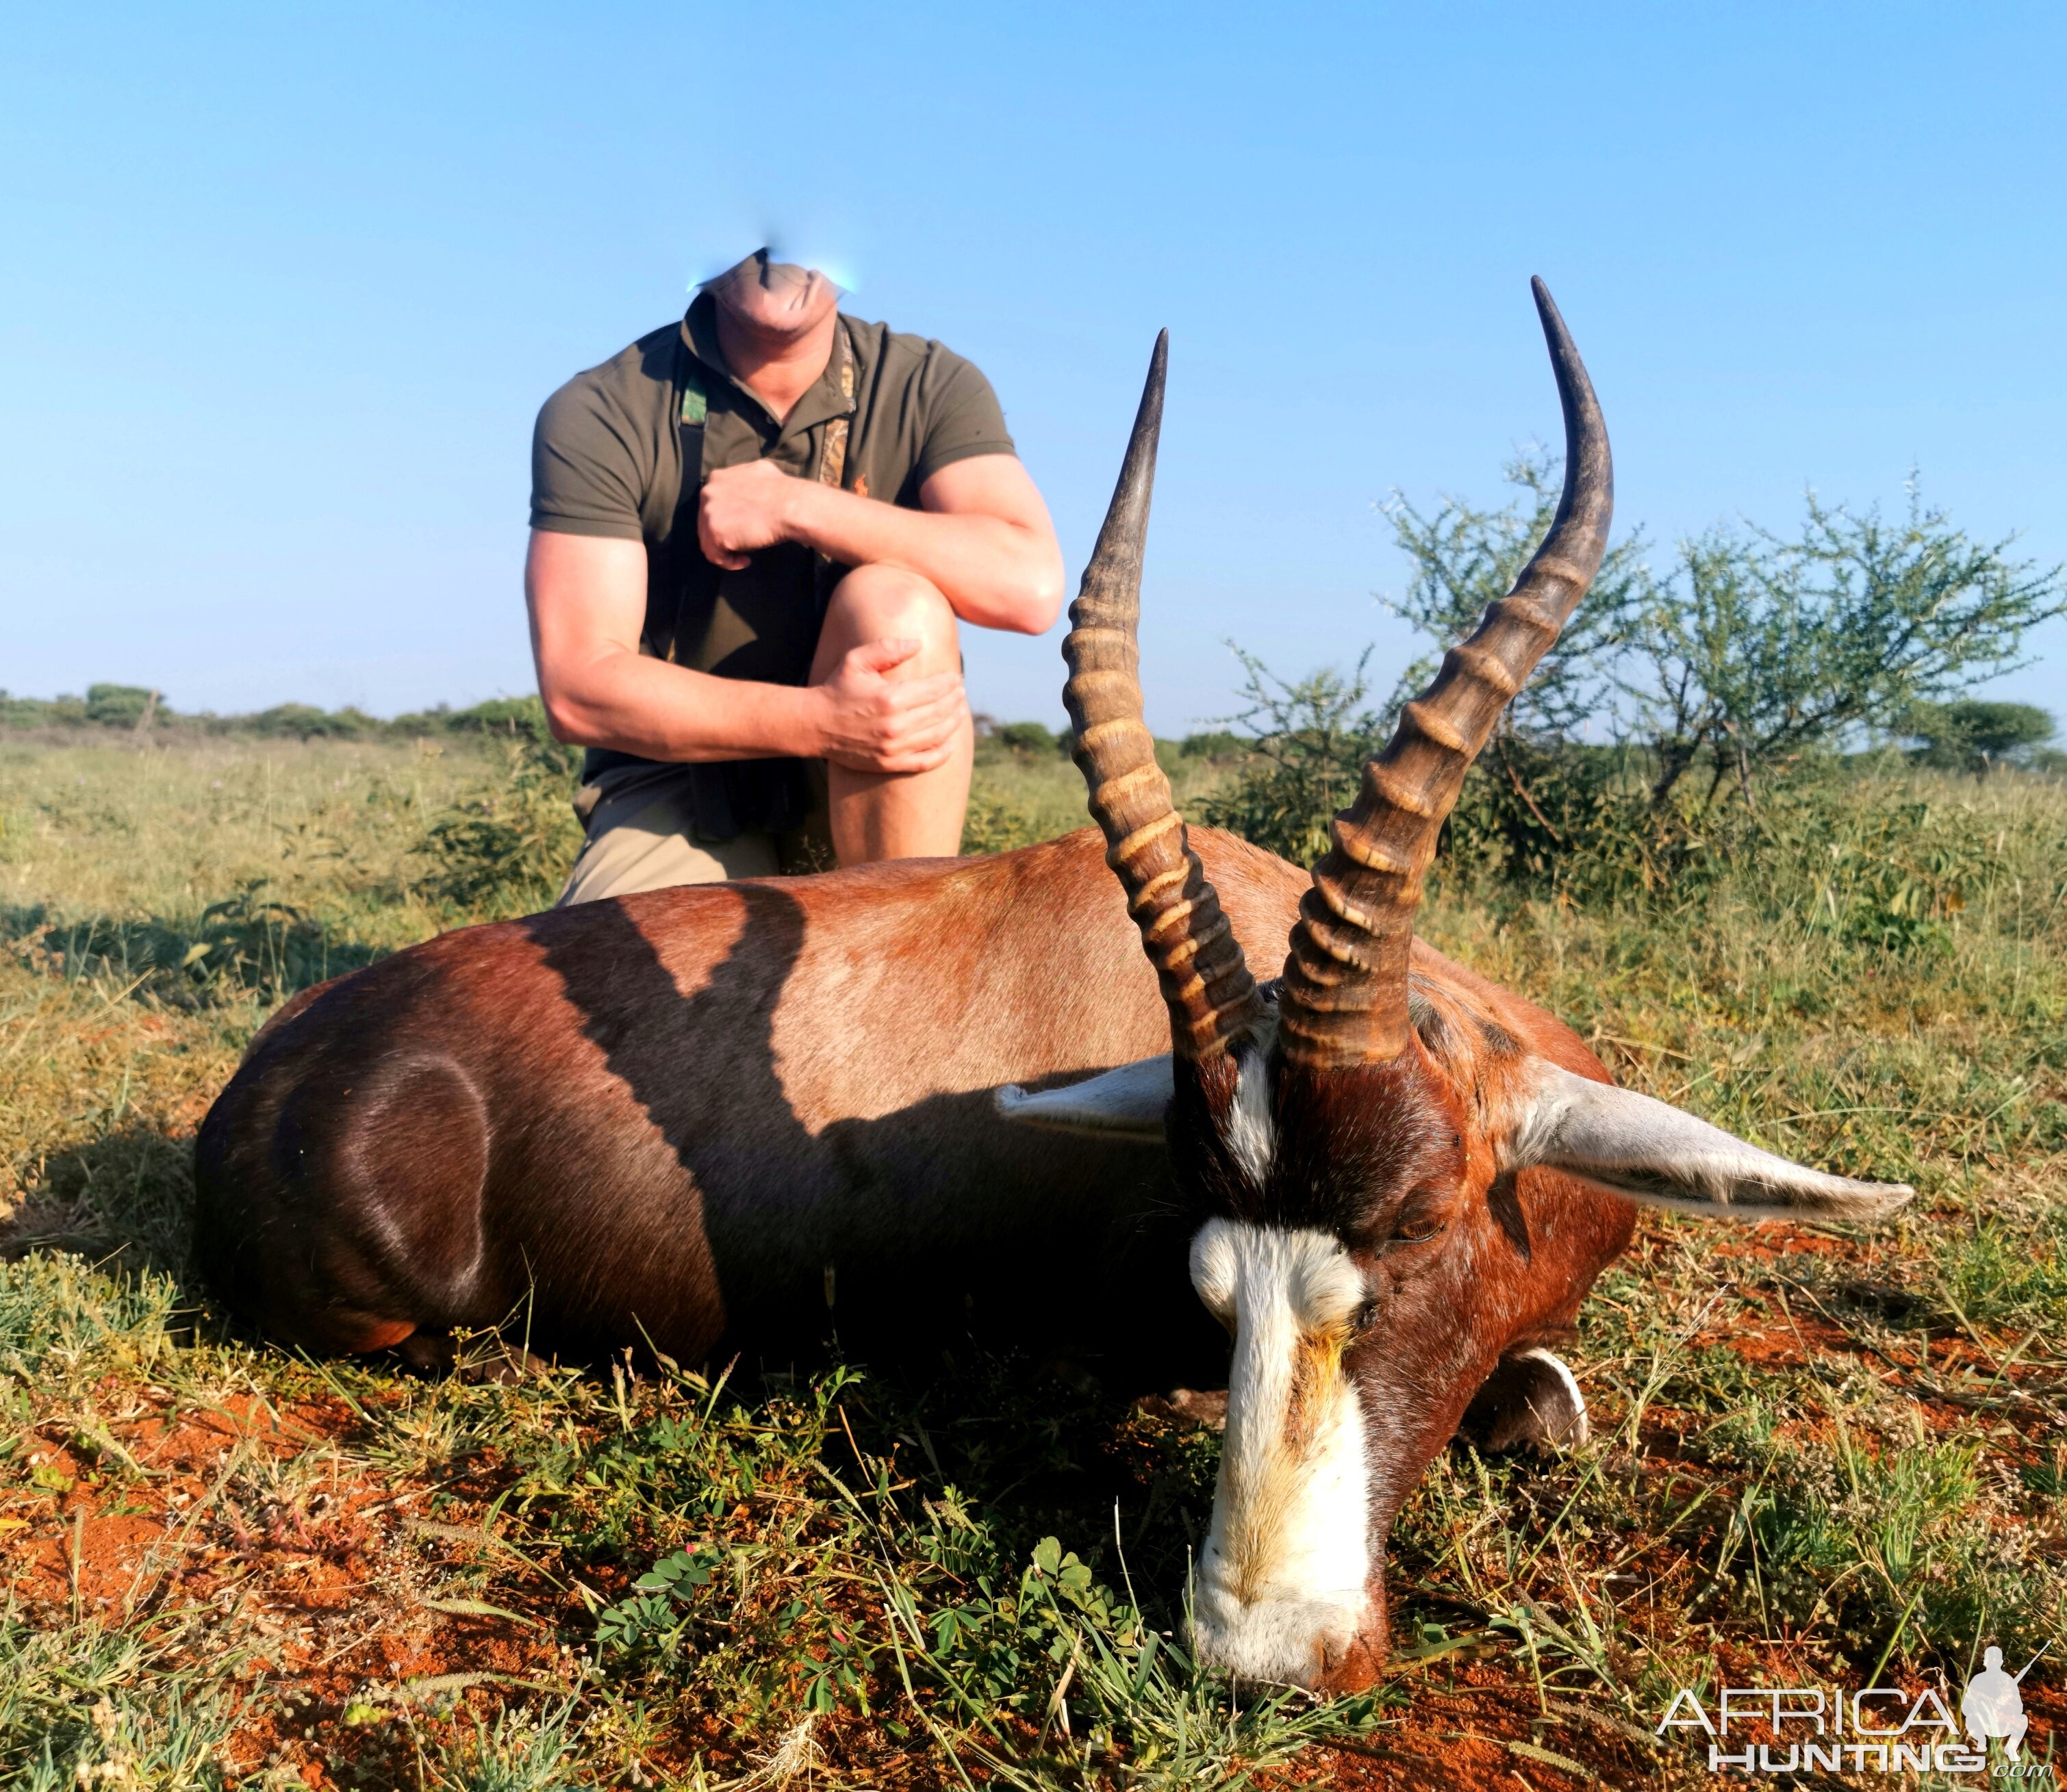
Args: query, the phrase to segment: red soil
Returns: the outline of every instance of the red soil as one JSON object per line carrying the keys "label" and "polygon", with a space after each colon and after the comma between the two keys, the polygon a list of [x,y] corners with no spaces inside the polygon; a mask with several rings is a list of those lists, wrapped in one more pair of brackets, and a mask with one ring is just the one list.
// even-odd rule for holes
{"label": "red soil", "polygon": [[[304,1401],[279,1408],[246,1394],[208,1409],[171,1408],[158,1391],[108,1388],[109,1406],[127,1395],[160,1397],[126,1421],[68,1433],[57,1422],[22,1437],[18,1460],[30,1472],[0,1506],[10,1524],[0,1555],[15,1601],[47,1624],[95,1616],[172,1640],[176,1652],[245,1654],[232,1672],[245,1697],[229,1752],[236,1771],[286,1763],[315,1786],[340,1766],[337,1754],[378,1754],[382,1738],[362,1719],[407,1704],[411,1681],[481,1672],[561,1686],[570,1679],[550,1609],[530,1621],[441,1612],[423,1603],[441,1562],[486,1549],[421,1527],[432,1489],[395,1490],[365,1473],[337,1472],[311,1485],[298,1475],[269,1489],[269,1468],[351,1429],[354,1416],[342,1402]],[[498,1582],[495,1603],[510,1601],[507,1576]],[[538,1603],[557,1604],[559,1596],[541,1585]]]}

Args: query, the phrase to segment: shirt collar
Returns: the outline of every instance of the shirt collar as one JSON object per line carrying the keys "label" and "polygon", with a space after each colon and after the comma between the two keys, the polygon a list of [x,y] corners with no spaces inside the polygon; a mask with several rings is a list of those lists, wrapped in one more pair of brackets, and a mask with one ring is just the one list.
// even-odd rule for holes
{"label": "shirt collar", "polygon": [[[681,326],[682,339],[694,357],[723,379],[771,424],[775,420],[762,400],[729,369],[719,340],[714,298],[707,292],[700,292],[685,313]],[[831,418],[854,413],[858,403],[851,392],[843,392],[841,381],[842,344],[836,336],[834,352],[820,378],[804,392],[780,427],[778,440],[809,429]],[[851,358],[854,339],[843,317],[839,334],[845,338],[847,355]]]}

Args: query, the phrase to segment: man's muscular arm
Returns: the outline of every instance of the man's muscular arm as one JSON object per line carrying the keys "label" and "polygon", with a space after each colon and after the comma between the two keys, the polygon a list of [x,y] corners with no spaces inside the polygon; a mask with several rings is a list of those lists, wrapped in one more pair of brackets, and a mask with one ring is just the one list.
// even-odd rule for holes
{"label": "man's muscular arm", "polygon": [[1061,553],[1044,501],[1018,459],[1009,454],[989,454],[954,462],[929,476],[920,489],[920,512],[789,476],[765,460],[712,472],[705,483],[699,514],[700,541],[706,557],[721,566],[743,567],[750,552],[784,541],[801,541],[846,566],[887,562],[930,580],[960,618],[979,626],[1038,634],[1050,627],[1060,612],[1064,592]]}
{"label": "man's muscular arm", "polygon": [[641,541],[533,530],[526,574],[532,643],[542,697],[555,739],[666,761],[697,762],[779,756],[826,758],[862,772],[912,773],[937,768],[952,754],[967,708],[960,679],[952,672],[895,681],[883,675],[919,651],[917,641],[879,641],[854,648],[830,679],[802,688],[720,678],[640,655],[646,599],[647,553]]}

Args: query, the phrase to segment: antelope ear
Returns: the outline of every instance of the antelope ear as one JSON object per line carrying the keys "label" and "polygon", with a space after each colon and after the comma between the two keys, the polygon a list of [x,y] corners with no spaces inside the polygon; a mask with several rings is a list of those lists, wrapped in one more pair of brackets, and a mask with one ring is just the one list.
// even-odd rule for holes
{"label": "antelope ear", "polygon": [[1908,1202],[1915,1192],[1908,1186],[1862,1182],[1810,1170],[1756,1148],[1719,1129],[1645,1095],[1584,1078],[1549,1064],[1539,1063],[1536,1096],[1522,1113],[1510,1145],[1509,1167],[1554,1168],[1645,1204],[1715,1218],[1740,1219],[1817,1217],[1866,1222],[1886,1218]]}
{"label": "antelope ear", "polygon": [[1164,1137],[1164,1117],[1173,1094],[1172,1057],[1165,1054],[1118,1067],[1074,1084],[1032,1094],[1017,1085],[1003,1085],[994,1093],[994,1108],[1001,1117],[1038,1127],[1105,1137],[1162,1142]]}

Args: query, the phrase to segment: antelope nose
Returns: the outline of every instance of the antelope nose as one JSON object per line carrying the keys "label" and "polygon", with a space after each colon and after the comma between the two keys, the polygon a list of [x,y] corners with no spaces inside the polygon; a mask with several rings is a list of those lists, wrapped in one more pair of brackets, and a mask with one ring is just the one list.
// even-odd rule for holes
{"label": "antelope nose", "polygon": [[1386,1648],[1383,1638],[1359,1632],[1344,1651],[1326,1662],[1312,1683],[1311,1690],[1322,1697],[1334,1697],[1362,1692],[1377,1682],[1383,1669]]}
{"label": "antelope nose", "polygon": [[1376,1649],[1370,1648],[1373,1616],[1364,1600],[1338,1597],[1267,1596],[1243,1600],[1214,1571],[1218,1564],[1209,1557],[1196,1587],[1192,1637],[1203,1663],[1241,1681],[1347,1691],[1371,1685],[1383,1659],[1382,1624]]}

